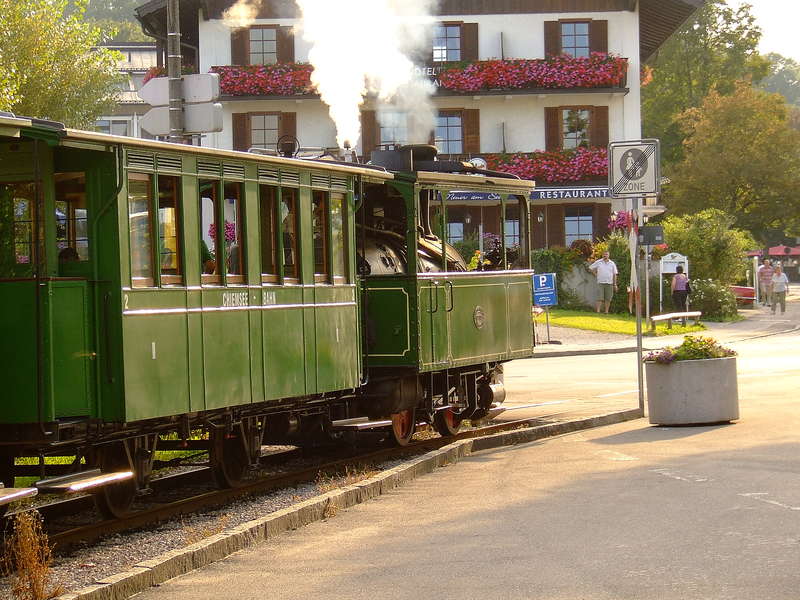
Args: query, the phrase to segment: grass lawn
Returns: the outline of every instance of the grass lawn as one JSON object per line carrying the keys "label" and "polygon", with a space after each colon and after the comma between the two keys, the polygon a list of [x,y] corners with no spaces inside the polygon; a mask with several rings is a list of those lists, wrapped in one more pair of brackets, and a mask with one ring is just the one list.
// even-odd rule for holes
{"label": "grass lawn", "polygon": [[[593,312],[557,309],[552,309],[550,313],[550,323],[557,326],[629,335],[636,335],[636,321],[635,316],[624,314],[598,314]],[[671,329],[667,329],[667,323],[658,323],[656,330],[656,336],[684,334],[706,330],[705,325],[695,325],[690,320],[684,328],[679,321],[674,321]],[[537,317],[537,323],[545,323],[545,315],[543,314]],[[650,333],[643,318],[643,333]]]}

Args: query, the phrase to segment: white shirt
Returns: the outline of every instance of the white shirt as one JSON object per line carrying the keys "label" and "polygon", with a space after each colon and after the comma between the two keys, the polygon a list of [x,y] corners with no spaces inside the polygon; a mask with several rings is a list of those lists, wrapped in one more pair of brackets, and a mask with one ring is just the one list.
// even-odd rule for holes
{"label": "white shirt", "polygon": [[619,273],[615,264],[612,260],[605,260],[601,258],[593,263],[589,268],[596,273],[598,283],[603,284],[614,284],[614,276]]}
{"label": "white shirt", "polygon": [[779,276],[776,272],[772,277],[771,281],[773,286],[773,292],[786,292],[788,284],[788,278],[786,274],[782,272]]}

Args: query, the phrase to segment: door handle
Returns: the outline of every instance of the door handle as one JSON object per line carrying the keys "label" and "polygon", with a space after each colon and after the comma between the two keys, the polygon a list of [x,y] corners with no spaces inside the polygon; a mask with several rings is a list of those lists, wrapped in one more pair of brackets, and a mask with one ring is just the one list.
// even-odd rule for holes
{"label": "door handle", "polygon": [[432,285],[429,289],[429,292],[432,292],[435,299],[435,305],[430,308],[428,312],[431,314],[438,312],[439,307],[438,296],[438,292],[439,282],[433,280]]}
{"label": "door handle", "polygon": [[446,312],[452,312],[454,308],[454,286],[452,282],[453,281],[447,281],[446,280],[445,285],[449,287],[450,293],[450,307],[446,309]]}

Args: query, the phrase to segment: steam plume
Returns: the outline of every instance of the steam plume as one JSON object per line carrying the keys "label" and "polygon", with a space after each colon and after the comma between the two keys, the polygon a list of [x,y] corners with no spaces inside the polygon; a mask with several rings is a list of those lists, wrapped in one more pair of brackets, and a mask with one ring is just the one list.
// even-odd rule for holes
{"label": "steam plume", "polygon": [[239,28],[249,26],[255,19],[260,6],[260,0],[239,0],[232,6],[223,13],[223,19],[226,25],[231,28]]}
{"label": "steam plume", "polygon": [[431,13],[435,0],[351,0],[336,2],[329,0],[295,0],[302,13],[300,27],[304,39],[310,43],[309,60],[314,66],[312,81],[326,104],[337,129],[337,143],[342,148],[346,140],[354,144],[361,136],[360,109],[368,93],[376,94],[379,104],[379,119],[388,107],[408,113],[409,141],[424,141],[433,127],[434,113],[430,99],[434,86],[414,69],[413,58],[427,52],[433,20]]}

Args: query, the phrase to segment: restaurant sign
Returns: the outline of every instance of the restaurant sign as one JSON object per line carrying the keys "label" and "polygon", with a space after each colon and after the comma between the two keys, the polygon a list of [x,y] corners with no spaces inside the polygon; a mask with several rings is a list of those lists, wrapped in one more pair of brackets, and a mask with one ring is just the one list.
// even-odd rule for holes
{"label": "restaurant sign", "polygon": [[534,200],[565,200],[610,198],[609,187],[582,187],[580,188],[537,188],[532,192],[531,197]]}

